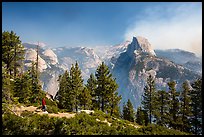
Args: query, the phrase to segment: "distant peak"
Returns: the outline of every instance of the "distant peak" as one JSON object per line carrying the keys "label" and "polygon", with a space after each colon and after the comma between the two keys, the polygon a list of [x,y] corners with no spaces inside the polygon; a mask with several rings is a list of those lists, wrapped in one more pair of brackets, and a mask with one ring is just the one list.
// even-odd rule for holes
{"label": "distant peak", "polygon": [[127,52],[131,53],[140,52],[144,52],[154,56],[156,56],[155,52],[153,51],[155,50],[153,50],[151,45],[147,39],[141,36],[136,36],[138,37],[133,37],[132,42],[128,45],[128,49]]}

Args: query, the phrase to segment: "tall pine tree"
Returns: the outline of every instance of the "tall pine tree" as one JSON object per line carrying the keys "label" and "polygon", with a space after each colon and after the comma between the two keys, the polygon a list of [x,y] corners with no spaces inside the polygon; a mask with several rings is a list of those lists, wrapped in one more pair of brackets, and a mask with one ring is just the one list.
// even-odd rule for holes
{"label": "tall pine tree", "polygon": [[15,35],[17,34],[12,31],[10,32],[7,31],[4,31],[2,34],[2,60],[6,65],[7,73],[11,74],[9,75],[15,77],[17,73],[17,68],[20,67],[20,62],[22,62],[24,58],[24,54],[25,54],[24,48],[21,43],[19,36]]}
{"label": "tall pine tree", "polygon": [[189,93],[190,95],[190,88],[187,81],[185,81],[182,86],[183,88],[183,89],[180,95],[181,107],[180,106],[181,112],[180,110],[181,114],[181,122],[182,120],[181,127],[181,131],[188,132],[189,132],[191,127],[190,123],[191,109],[190,105],[191,103],[191,99]]}
{"label": "tall pine tree", "polygon": [[65,109],[65,108],[69,110],[70,111],[72,111],[73,107],[71,100],[72,98],[72,93],[70,93],[71,90],[69,89],[71,89],[69,85],[70,85],[70,79],[69,72],[66,70],[64,74],[60,75],[58,80],[59,82],[59,89],[57,94],[56,97],[58,99],[59,103],[59,107]]}
{"label": "tall pine tree", "polygon": [[144,93],[142,97],[143,97],[142,102],[141,102],[143,106],[142,106],[144,110],[148,113],[150,125],[152,123],[152,119],[154,110],[154,105],[155,101],[154,103],[155,99],[154,101],[155,89],[155,82],[154,78],[150,75],[149,76],[147,79],[147,84],[144,89]]}
{"label": "tall pine tree", "polygon": [[79,99],[80,101],[81,109],[85,109],[86,110],[87,109],[91,109],[92,103],[91,97],[92,99],[92,97],[90,93],[90,90],[87,89],[87,87],[84,87],[84,88],[80,95],[78,96],[80,96]]}
{"label": "tall pine tree", "polygon": [[5,81],[3,87],[3,91],[4,91],[3,95],[5,95],[4,98],[5,96],[7,101],[8,99],[8,103],[11,103],[12,97],[13,88],[12,88],[14,83],[13,81],[17,74],[20,67],[23,67],[19,64],[23,62],[24,56],[24,48],[21,43],[19,36],[15,35],[17,34],[12,31],[10,32],[7,31],[4,31],[2,34],[2,66],[6,75],[4,75]]}
{"label": "tall pine tree", "polygon": [[118,86],[115,79],[109,79],[110,81],[108,87],[109,85],[109,91],[106,97],[108,102],[106,105],[108,106],[106,107],[109,111],[111,116],[113,115],[117,117],[121,116],[120,115],[119,108],[120,99],[121,101],[122,97],[118,95],[117,88],[118,90]]}
{"label": "tall pine tree", "polygon": [[116,91],[118,87],[118,86],[114,79],[113,80],[112,75],[109,70],[108,66],[105,65],[103,61],[102,64],[98,66],[98,67],[95,74],[96,78],[97,87],[95,91],[95,94],[97,99],[97,103],[100,108],[103,112],[107,112],[109,108],[110,104],[112,109],[111,113],[112,113],[116,103],[117,105],[120,99],[116,97],[118,96],[117,95]]}
{"label": "tall pine tree", "polygon": [[73,102],[75,111],[78,112],[78,109],[80,105],[79,98],[80,95],[83,89],[83,81],[80,68],[79,67],[77,62],[76,61],[75,66],[73,64],[70,70],[71,87],[71,90],[73,94]]}
{"label": "tall pine tree", "polygon": [[30,98],[31,103],[36,103],[40,104],[41,102],[42,97],[43,99],[44,93],[41,88],[39,77],[36,75],[40,75],[39,74],[37,71],[36,67],[36,63],[32,62],[32,64],[28,71],[29,74],[31,78],[31,82],[32,90],[31,88],[32,94],[31,100]]}
{"label": "tall pine tree", "polygon": [[168,82],[169,90],[168,92],[169,96],[169,103],[168,101],[169,109],[169,115],[168,119],[169,123],[169,126],[175,129],[179,129],[180,125],[178,124],[180,123],[179,118],[179,109],[180,111],[179,105],[180,107],[179,102],[179,94],[176,90],[176,82],[174,81],[170,81],[172,82]]}
{"label": "tall pine tree", "polygon": [[155,97],[156,97],[155,102],[156,102],[155,105],[155,113],[154,113],[156,120],[156,122],[158,125],[165,126],[167,122],[168,112],[168,96],[167,92],[163,90],[159,90],[158,92],[157,90]]}
{"label": "tall pine tree", "polygon": [[92,98],[91,97],[92,102],[91,100],[92,104],[92,105],[91,109],[98,108],[99,110],[99,105],[98,100],[97,96],[98,97],[95,92],[96,92],[96,89],[97,85],[95,76],[94,76],[92,72],[88,80],[87,81],[87,85],[86,83],[87,91],[88,89],[90,93]]}
{"label": "tall pine tree", "polygon": [[192,131],[194,134],[201,135],[202,133],[202,77],[200,80],[200,78],[196,80],[191,84],[192,88],[192,91],[191,89],[190,94],[192,102],[190,105],[192,109],[191,110],[192,114],[191,121],[190,119],[192,126]]}
{"label": "tall pine tree", "polygon": [[25,103],[25,104],[30,102],[30,99],[32,95],[32,89],[31,78],[28,72],[24,72],[26,73],[23,73],[21,77],[16,78],[14,82],[14,96],[15,96],[19,97],[19,100],[17,100],[21,103]]}
{"label": "tall pine tree", "polygon": [[123,117],[124,119],[129,121],[134,122],[134,114],[135,116],[134,112],[135,114],[133,107],[132,103],[131,103],[130,99],[128,99],[127,104],[123,106]]}
{"label": "tall pine tree", "polygon": [[136,116],[136,123],[140,125],[144,125],[147,126],[148,124],[148,119],[149,121],[148,116],[148,115],[146,111],[142,110],[142,107],[138,107],[137,110],[135,118]]}

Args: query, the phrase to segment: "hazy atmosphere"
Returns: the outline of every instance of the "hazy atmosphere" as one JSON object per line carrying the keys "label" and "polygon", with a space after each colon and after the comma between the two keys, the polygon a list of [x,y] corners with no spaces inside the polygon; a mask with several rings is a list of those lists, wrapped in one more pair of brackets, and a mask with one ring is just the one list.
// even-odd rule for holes
{"label": "hazy atmosphere", "polygon": [[114,45],[132,39],[133,36],[142,36],[147,38],[152,45],[154,49],[163,49],[178,48],[193,52],[200,56],[202,55],[202,3],[196,2],[198,3],[189,2],[185,3],[181,2],[172,2],[168,3],[156,2],[152,3],[150,2],[146,3],[140,2],[96,2],[64,2],[66,3],[58,2],[49,2],[9,3],[3,2],[2,7],[2,27],[3,31],[8,31],[13,30],[20,36],[23,42],[29,42],[34,43],[38,41],[42,42],[52,47],[57,47],[66,46],[70,47],[79,46],[86,46],[91,47],[95,46]]}
{"label": "hazy atmosphere", "polygon": [[202,2],[77,2],[3,2],[2,7],[2,110],[2,135],[9,135],[131,135],[202,135],[202,43]]}

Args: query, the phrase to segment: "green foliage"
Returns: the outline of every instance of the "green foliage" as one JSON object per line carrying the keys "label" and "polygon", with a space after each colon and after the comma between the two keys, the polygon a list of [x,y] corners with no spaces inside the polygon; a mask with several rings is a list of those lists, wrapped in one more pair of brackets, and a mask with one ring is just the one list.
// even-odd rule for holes
{"label": "green foliage", "polygon": [[91,98],[92,98],[90,91],[90,89],[89,91],[87,87],[84,87],[84,88],[80,95],[79,94],[79,98],[81,109],[90,109],[91,107],[92,102]]}
{"label": "green foliage", "polygon": [[14,84],[13,79],[11,79],[9,74],[7,74],[6,70],[4,66],[5,66],[4,64],[6,63],[2,62],[2,102],[5,103],[11,103],[12,98],[13,100],[13,96],[12,92],[13,94]]}
{"label": "green foliage", "polygon": [[89,91],[90,92],[92,105],[91,109],[93,110],[95,108],[99,108],[98,103],[97,105],[97,101],[96,94],[95,95],[97,85],[95,76],[94,77],[93,73],[91,73],[90,77],[87,81],[87,84],[85,85]]}
{"label": "green foliage", "polygon": [[194,134],[201,135],[202,133],[202,78],[200,79],[198,79],[194,81],[191,85],[192,86],[192,90],[190,92],[192,102],[190,106],[191,106],[192,117],[191,117],[190,121],[192,124],[192,129],[191,129]]}
{"label": "green foliage", "polygon": [[70,119],[64,118],[49,117],[46,115],[30,114],[30,112],[23,112],[23,117],[20,117],[10,113],[6,113],[2,115],[2,131],[3,135],[24,135],[22,134],[29,135],[170,135],[179,135],[186,134],[186,133],[171,129],[168,129],[163,127],[151,125],[146,127],[136,128],[127,124],[130,124],[126,121],[122,120],[118,121],[117,119],[113,120],[111,126],[108,126],[108,124],[103,122],[97,121],[95,116],[99,115],[105,119],[106,113],[105,115],[102,111],[98,111],[92,115],[89,115],[85,113],[76,114],[76,116]]}
{"label": "green foliage", "polygon": [[71,91],[71,87],[70,85],[71,81],[70,76],[68,71],[64,71],[66,72],[64,74],[59,76],[59,90],[56,96],[57,100],[58,98],[59,104],[58,102],[59,108],[65,109],[64,108],[70,109],[68,110],[72,110],[73,108],[72,98],[73,94]]}
{"label": "green foliage", "polygon": [[57,114],[59,109],[57,108],[59,107],[55,106],[46,105],[47,109],[47,112],[50,113],[56,113]]}
{"label": "green foliage", "polygon": [[70,74],[68,71],[65,71],[65,73],[59,77],[59,81],[60,85],[59,86],[59,90],[56,98],[59,100],[59,107],[64,109],[68,109],[69,111],[73,111],[75,108],[76,112],[80,106],[80,95],[81,95],[84,88],[83,85],[83,80],[81,75],[81,71],[79,67],[77,62],[76,61],[75,65],[72,65],[70,70]]}
{"label": "green foliage", "polygon": [[57,114],[59,110],[58,106],[56,101],[53,101],[47,98],[45,98],[47,110],[48,113],[56,113]]}
{"label": "green foliage", "polygon": [[32,88],[31,79],[28,73],[26,71],[21,77],[17,77],[14,82],[14,96],[19,97],[18,101],[21,103],[28,103],[29,101],[30,96],[31,98],[32,92]]}
{"label": "green foliage", "polygon": [[26,110],[22,112],[21,115],[23,117],[28,117],[34,115],[32,112]]}
{"label": "green foliage", "polygon": [[24,57],[24,47],[23,47],[19,38],[13,31],[9,32],[8,31],[4,31],[3,33],[2,31],[2,80],[3,78],[2,85],[2,98],[3,102],[11,103],[13,96],[13,82],[14,78],[18,75],[20,69],[21,71],[22,69],[22,64]]}
{"label": "green foliage", "polygon": [[146,135],[188,135],[188,133],[182,132],[178,130],[170,129],[166,128],[162,126],[154,125],[151,124],[151,125],[140,128],[138,130],[141,134]]}
{"label": "green foliage", "polygon": [[166,126],[164,125],[168,124],[168,113],[169,109],[168,100],[169,102],[168,93],[166,91],[160,90],[156,92],[155,97],[155,109],[154,114],[156,121],[157,124],[161,126]]}
{"label": "green foliage", "polygon": [[148,116],[148,115],[146,111],[142,110],[142,108],[140,107],[138,107],[136,115],[136,123],[140,125],[143,125],[147,126],[148,124],[148,119],[149,121]]}
{"label": "green foliage", "polygon": [[10,32],[7,31],[4,31],[2,34],[2,61],[6,64],[6,68],[7,74],[9,74],[14,77],[17,75],[18,71],[18,69],[21,65],[24,58],[24,52],[25,54],[24,48],[20,41],[19,36],[15,35],[17,34],[12,31]]}
{"label": "green foliage", "polygon": [[127,104],[123,106],[123,117],[124,119],[129,121],[134,122],[135,117],[133,116],[135,115],[134,112],[135,114],[133,107],[133,106],[130,100],[128,98]]}
{"label": "green foliage", "polygon": [[71,85],[72,89],[70,90],[72,90],[74,94],[73,93],[73,97],[72,100],[73,98],[74,107],[77,113],[78,110],[79,104],[80,106],[79,101],[79,97],[83,89],[83,81],[80,68],[79,67],[77,62],[76,62],[74,67],[73,64],[70,71]]}
{"label": "green foliage", "polygon": [[77,61],[76,64],[71,66],[70,72],[66,71],[63,75],[60,75],[59,80],[59,90],[56,96],[56,98],[59,102],[58,101],[59,108],[66,109],[69,111],[78,111],[78,108],[83,109],[101,109],[101,110],[117,117],[121,116],[120,115],[119,104],[121,98],[116,91],[118,87],[117,83],[116,83],[115,79],[113,79],[111,74],[107,66],[103,63],[102,64],[98,66],[96,73],[96,79],[92,73],[87,81],[87,85],[83,86],[83,80],[81,74],[81,69],[80,71]]}
{"label": "green foliage", "polygon": [[181,100],[180,106],[181,104],[180,110],[181,108],[180,112],[182,116],[181,117],[182,124],[181,125],[181,129],[179,130],[187,132],[190,131],[191,126],[189,118],[190,118],[192,114],[191,112],[191,108],[190,104],[193,104],[191,103],[190,94],[190,88],[186,80],[183,84],[183,89],[180,95],[180,102]]}
{"label": "green foliage", "polygon": [[155,105],[155,82],[154,78],[150,75],[149,76],[147,79],[147,84],[144,89],[144,93],[142,97],[143,97],[142,100],[142,108],[147,112],[149,116],[149,120],[150,124],[152,123],[152,119],[155,108],[154,109]]}
{"label": "green foliage", "polygon": [[169,126],[175,129],[180,129],[178,128],[182,125],[179,125],[181,122],[179,118],[180,103],[178,97],[179,99],[179,95],[177,91],[176,90],[176,82],[174,81],[170,81],[172,82],[168,82],[169,89],[168,94],[169,92],[169,103],[168,101],[169,109],[169,115],[168,119],[169,123]]}
{"label": "green foliage", "polygon": [[105,65],[103,61],[102,64],[98,66],[98,67],[95,74],[96,78],[97,87],[95,91],[95,97],[94,97],[96,100],[96,105],[94,105],[99,107],[96,109],[100,109],[104,112],[109,111],[111,114],[115,113],[115,115],[119,115],[116,113],[119,113],[117,109],[118,109],[117,107],[121,98],[117,96],[117,92],[116,91],[118,87],[117,82],[116,84],[115,79],[112,78],[112,74],[111,74],[109,69],[108,66]]}

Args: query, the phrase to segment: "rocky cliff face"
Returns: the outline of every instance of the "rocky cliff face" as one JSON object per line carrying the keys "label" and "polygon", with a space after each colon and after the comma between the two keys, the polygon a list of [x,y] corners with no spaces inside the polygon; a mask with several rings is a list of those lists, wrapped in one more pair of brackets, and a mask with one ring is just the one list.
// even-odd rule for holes
{"label": "rocky cliff face", "polygon": [[151,46],[151,45],[146,38],[140,37],[133,37],[132,42],[131,42],[129,46],[128,44],[127,52],[131,57],[133,54],[137,54],[144,53],[152,56],[156,56],[155,52],[154,51]]}
{"label": "rocky cliff face", "polygon": [[[90,74],[95,72],[95,71],[98,66],[102,61],[97,54],[95,54],[94,50],[90,48],[85,47],[67,48],[64,47],[53,49],[50,48],[45,46],[40,46],[39,51],[39,57],[38,55],[39,61],[39,66],[40,78],[42,85],[43,90],[44,90],[53,96],[55,96],[58,90],[58,79],[60,74],[64,73],[65,70],[70,70],[72,64],[75,64],[76,60],[78,62],[80,67],[82,71],[82,75],[84,79],[84,83],[89,78]],[[24,43],[22,44],[26,47],[25,62],[25,69],[29,69],[27,68],[31,66],[32,61],[36,62],[37,54],[36,50],[37,46],[36,44]]]}
{"label": "rocky cliff face", "polygon": [[167,59],[157,57],[154,51],[150,46],[149,42],[144,42],[143,45],[138,43],[140,42],[139,41],[135,36],[132,41],[128,46],[126,52],[120,54],[120,56],[116,59],[112,72],[115,77],[117,82],[120,86],[119,87],[119,94],[121,94],[123,98],[122,102],[126,102],[129,97],[136,109],[141,102],[141,98],[144,91],[144,87],[146,84],[146,80],[149,74],[156,78],[156,85],[157,89],[162,89],[166,90],[167,84],[170,80],[174,80],[178,82],[177,87],[178,89],[181,85],[180,84],[186,80],[190,81],[200,76],[201,75],[198,75],[192,71]]}

